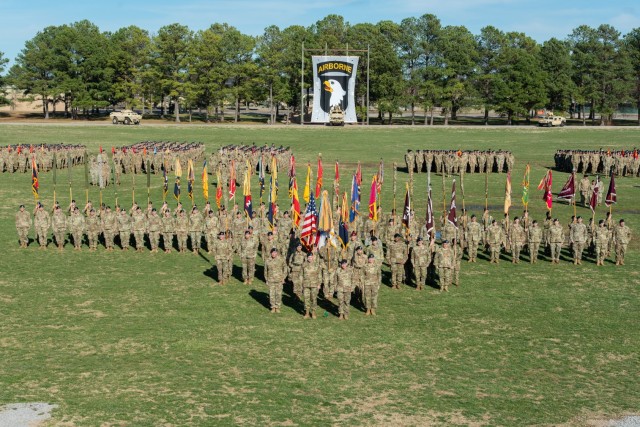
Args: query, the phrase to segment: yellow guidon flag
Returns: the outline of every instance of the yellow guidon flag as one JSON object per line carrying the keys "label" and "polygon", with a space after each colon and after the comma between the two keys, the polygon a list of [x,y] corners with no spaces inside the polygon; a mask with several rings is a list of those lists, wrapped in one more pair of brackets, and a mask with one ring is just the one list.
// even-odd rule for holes
{"label": "yellow guidon flag", "polygon": [[508,214],[511,206],[511,179],[510,172],[507,172],[507,177],[505,189],[504,211],[505,214]]}
{"label": "yellow guidon flag", "polygon": [[205,159],[203,166],[202,177],[201,175],[203,190],[203,194],[204,200],[208,202],[209,198],[209,192],[208,175],[207,166],[207,162]]}
{"label": "yellow guidon flag", "polygon": [[311,172],[311,167],[308,163],[304,190],[303,191],[303,198],[307,204],[310,200],[310,192]]}

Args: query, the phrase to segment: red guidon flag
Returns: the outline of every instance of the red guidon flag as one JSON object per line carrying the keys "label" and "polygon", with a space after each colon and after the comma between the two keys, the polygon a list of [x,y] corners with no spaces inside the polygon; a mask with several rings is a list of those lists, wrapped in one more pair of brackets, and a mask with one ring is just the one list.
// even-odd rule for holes
{"label": "red guidon flag", "polygon": [[575,195],[575,174],[572,173],[567,181],[561,190],[558,194],[558,198],[561,199],[570,201],[574,199]]}
{"label": "red guidon flag", "polygon": [[544,200],[549,211],[552,209],[552,200],[553,202],[551,187],[552,189],[552,171],[548,170],[546,174],[542,179],[539,184],[537,188],[544,191],[542,199]]}
{"label": "red guidon flag", "polygon": [[605,205],[608,207],[613,204],[616,204],[617,202],[616,186],[615,185],[614,175],[612,173],[610,183],[607,194],[605,200]]}

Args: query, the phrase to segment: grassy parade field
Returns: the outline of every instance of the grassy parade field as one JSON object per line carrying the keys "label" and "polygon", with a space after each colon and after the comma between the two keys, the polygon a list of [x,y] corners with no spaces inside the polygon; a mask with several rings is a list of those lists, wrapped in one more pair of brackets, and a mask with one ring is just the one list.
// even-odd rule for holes
{"label": "grassy parade field", "polygon": [[[537,265],[510,263],[507,255],[499,265],[491,265],[484,253],[476,264],[462,263],[461,286],[443,294],[431,286],[421,293],[408,286],[392,291],[388,267],[384,267],[377,317],[367,317],[356,303],[347,322],[337,320],[337,306],[320,298],[321,313],[317,320],[303,320],[303,307],[286,286],[282,314],[270,314],[261,260],[253,286],[240,283],[240,263],[236,261],[231,285],[217,286],[212,256],[174,253],[105,252],[75,251],[39,250],[33,242],[27,250],[18,248],[14,217],[20,203],[33,207],[30,174],[0,174],[0,403],[45,402],[58,405],[47,425],[73,426],[296,425],[580,425],[637,412],[640,405],[639,364],[640,262],[640,178],[618,178],[614,220],[624,218],[634,233],[625,266],[616,267],[611,260],[599,268],[592,259],[575,267],[566,248],[560,265],[552,265],[544,255]],[[306,162],[315,163],[319,151],[324,156],[325,186],[332,187],[334,160],[341,161],[341,191],[347,190],[358,159],[363,163],[362,207],[366,210],[371,179],[381,157],[385,162],[382,208],[387,212],[392,206],[392,161],[399,163],[397,206],[401,210],[407,178],[403,157],[407,149],[504,149],[515,153],[511,217],[522,214],[521,183],[526,163],[531,165],[530,216],[542,222],[546,209],[536,185],[553,163],[555,149],[631,149],[639,143],[637,129],[445,128],[206,126],[0,125],[0,144],[81,143],[91,152],[146,140],[199,141],[206,143],[208,153],[225,144],[291,145],[296,156],[299,188],[303,188]],[[464,174],[466,210],[481,216],[485,201],[483,174]],[[495,218],[501,218],[506,174],[489,174],[489,206]],[[413,204],[421,221],[425,215],[427,173],[415,175]],[[41,173],[40,182],[41,201],[50,209],[53,201],[52,173]],[[83,167],[72,169],[72,196],[80,202],[85,200]],[[70,201],[66,169],[58,172],[57,199],[65,206]],[[442,176],[431,174],[434,207],[439,216],[442,211]],[[131,175],[124,175],[118,194],[121,205],[131,206]],[[566,226],[574,207],[554,201],[553,214]],[[153,175],[150,199],[160,206],[162,176]],[[146,177],[136,176],[136,200],[147,203]],[[280,181],[280,206],[287,207],[287,181],[283,170]],[[559,191],[569,175],[554,171],[553,193]],[[196,203],[203,204],[199,164],[196,170]],[[111,186],[103,191],[103,200],[113,206],[115,195]],[[590,219],[591,210],[578,206],[578,214]],[[444,182],[448,206],[452,176]],[[100,194],[94,186],[89,195],[96,205]],[[596,219],[604,218],[607,207],[597,207]],[[254,176],[254,207],[258,204],[258,185]],[[458,208],[462,207],[462,194],[458,190]]]}

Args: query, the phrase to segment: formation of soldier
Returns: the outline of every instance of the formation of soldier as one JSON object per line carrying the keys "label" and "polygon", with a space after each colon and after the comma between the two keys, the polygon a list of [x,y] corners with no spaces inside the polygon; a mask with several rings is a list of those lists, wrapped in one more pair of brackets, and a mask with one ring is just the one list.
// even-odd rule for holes
{"label": "formation of soldier", "polygon": [[496,150],[463,150],[407,150],[405,157],[405,164],[410,175],[414,173],[427,172],[433,172],[449,174],[472,173],[489,173],[494,172],[499,173],[512,171],[514,165],[515,159],[511,151]]}
{"label": "formation of soldier", "polygon": [[640,157],[637,148],[631,150],[557,150],[554,156],[556,169],[567,172],[590,173],[594,174],[601,173],[608,176],[612,173],[618,176],[629,176],[636,177],[640,176]]}
{"label": "formation of soldier", "polygon": [[55,159],[57,169],[83,164],[85,160],[86,147],[82,145],[54,144],[42,144],[35,146],[10,145],[8,146],[0,147],[0,172],[13,173],[22,173],[31,172],[32,161],[34,158],[39,171],[45,172],[53,169]]}
{"label": "formation of soldier", "polygon": [[178,159],[182,167],[186,167],[188,160],[195,162],[203,159],[205,154],[205,147],[203,143],[195,142],[145,141],[126,146],[112,148],[112,154],[116,176],[118,180],[121,173],[147,173],[147,165],[149,169],[148,173],[163,174],[163,167],[168,172],[173,172]]}

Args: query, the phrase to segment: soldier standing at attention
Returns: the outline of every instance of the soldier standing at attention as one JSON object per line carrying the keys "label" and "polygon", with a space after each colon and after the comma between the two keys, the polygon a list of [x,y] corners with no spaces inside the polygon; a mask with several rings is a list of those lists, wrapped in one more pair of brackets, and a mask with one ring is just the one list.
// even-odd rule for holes
{"label": "soldier standing at attention", "polygon": [[348,320],[351,296],[353,289],[353,285],[352,281],[353,277],[353,271],[351,267],[349,267],[347,260],[345,259],[340,261],[340,267],[336,273],[337,291],[339,314],[339,320]]}
{"label": "soldier standing at attention", "polygon": [[162,219],[158,216],[155,208],[153,208],[149,216],[148,221],[148,232],[151,249],[151,253],[157,253],[159,244],[160,237],[160,233],[162,229]]}
{"label": "soldier standing at attention", "polygon": [[78,207],[76,207],[72,213],[70,220],[70,225],[69,230],[72,235],[75,250],[81,250],[82,240],[85,229],[85,220],[83,215],[81,215]]}
{"label": "soldier standing at attention", "polygon": [[269,297],[271,309],[271,313],[280,313],[280,307],[282,303],[282,291],[284,282],[286,278],[287,272],[286,264],[283,258],[279,254],[277,248],[271,248],[270,255],[265,261],[265,275],[266,283],[269,289]]}
{"label": "soldier standing at attention", "polygon": [[306,259],[306,254],[302,250],[302,244],[298,243],[296,246],[296,250],[290,255],[289,260],[289,277],[293,285],[293,290],[296,296],[302,301],[303,289],[302,268]]}
{"label": "soldier standing at attention", "polygon": [[619,225],[614,228],[614,232],[613,234],[615,243],[616,257],[616,265],[624,265],[624,259],[627,249],[629,243],[631,238],[631,231],[629,227],[625,225],[625,220],[620,218]]}
{"label": "soldier standing at attention", "polygon": [[417,239],[416,245],[411,252],[411,261],[414,271],[416,283],[416,290],[423,290],[427,276],[427,269],[431,261],[431,251],[429,247],[424,245],[424,241],[420,236]]}
{"label": "soldier standing at attention", "polygon": [[376,315],[377,305],[377,301],[380,284],[378,277],[380,277],[380,267],[373,254],[370,254],[363,269],[364,277],[364,300],[366,311],[365,315]]}
{"label": "soldier standing at attention", "polygon": [[[244,237],[240,245],[240,252],[242,267],[242,272],[243,282],[246,284],[251,284],[255,275],[255,265],[257,253],[257,241],[249,230],[245,230]],[[281,256],[278,256],[279,260],[281,258],[284,260]],[[281,292],[280,294],[280,301],[281,299]]]}
{"label": "soldier standing at attention", "polygon": [[354,255],[350,263],[353,268],[353,283],[362,293],[364,290],[364,274],[363,269],[368,260],[367,255],[363,253],[363,248],[360,246],[358,246]]}
{"label": "soldier standing at attention", "polygon": [[581,204],[584,206],[587,206],[589,201],[590,201],[590,195],[591,183],[587,175],[585,174],[579,183],[579,188],[581,200]]}
{"label": "soldier standing at attention", "polygon": [[570,239],[573,243],[573,247],[574,265],[581,264],[582,255],[588,235],[586,226],[583,222],[582,216],[577,216],[577,222],[573,226],[570,231],[571,235],[571,239]]}
{"label": "soldier standing at attention", "polygon": [[400,285],[403,283],[404,277],[405,264],[408,258],[408,251],[406,243],[403,240],[401,234],[397,233],[394,236],[394,241],[390,246],[388,250],[389,254],[389,260],[392,272],[392,288],[396,289],[400,289]]}
{"label": "soldier standing at attention", "polygon": [[440,291],[447,291],[452,281],[452,272],[454,264],[454,255],[453,251],[449,246],[448,240],[444,240],[442,243],[442,247],[437,250],[434,263],[438,273],[440,284]]}
{"label": "soldier standing at attention", "polygon": [[525,230],[520,223],[519,217],[515,217],[514,222],[510,229],[510,236],[512,255],[512,263],[517,264],[519,263],[520,253],[525,242],[526,236]]}
{"label": "soldier standing at attention", "polygon": [[316,320],[317,297],[320,286],[321,276],[320,268],[315,259],[313,252],[310,252],[307,256],[307,261],[302,268],[303,274],[304,297],[305,311],[304,319],[308,319],[310,317]]}
{"label": "soldier standing at attention", "polygon": [[46,249],[47,245],[47,236],[50,224],[50,217],[48,212],[44,208],[42,204],[38,201],[36,208],[34,216],[34,226],[38,240],[41,249]]}
{"label": "soldier standing at attention", "polygon": [[31,227],[31,218],[30,213],[26,210],[24,205],[20,205],[19,210],[16,214],[16,228],[19,238],[19,243],[21,248],[27,248],[28,244],[28,233]]}
{"label": "soldier standing at attention", "polygon": [[231,274],[231,262],[233,250],[227,239],[226,241],[226,235],[224,232],[220,232],[218,236],[218,240],[214,249],[216,265],[218,272],[218,281],[221,285],[225,285],[230,278]]}
{"label": "soldier standing at attention", "polygon": [[136,251],[138,252],[142,252],[144,247],[144,236],[146,229],[146,217],[139,206],[134,212],[132,216],[133,222],[133,231],[135,243]]}
{"label": "soldier standing at attention", "polygon": [[201,241],[202,237],[203,223],[203,218],[198,209],[194,204],[189,219],[189,229],[191,241],[191,246],[193,254],[197,255],[200,249]]}
{"label": "soldier standing at attention", "polygon": [[490,262],[498,264],[499,263],[500,253],[501,247],[504,241],[503,229],[499,226],[495,220],[492,220],[491,226],[487,230],[486,234],[487,242],[489,246],[490,250]]}
{"label": "soldier standing at attention", "polygon": [[219,220],[218,218],[213,210],[209,210],[209,211],[205,220],[205,237],[207,245],[208,253],[212,254],[213,249],[219,230]]}
{"label": "soldier standing at attention", "polygon": [[552,264],[559,264],[559,261],[561,250],[562,245],[564,241],[564,230],[560,224],[557,218],[554,218],[552,224],[549,229],[549,240],[551,251]]}
{"label": "soldier standing at attention", "polygon": [[171,214],[171,210],[166,209],[162,217],[162,232],[164,252],[166,253],[170,253],[172,249],[173,245],[173,241],[175,225],[175,220]]}
{"label": "soldier standing at attention", "polygon": [[461,267],[461,263],[463,255],[463,250],[461,246],[457,241],[453,241],[453,252],[454,256],[453,257],[454,261],[452,275],[452,280],[453,284],[457,287],[459,286],[459,275]]}
{"label": "soldier standing at attention", "polygon": [[371,240],[371,245],[367,247],[367,255],[373,254],[375,258],[375,262],[378,264],[379,270],[379,276],[377,281],[381,284],[381,270],[382,264],[384,260],[384,251],[380,240],[374,235]]}
{"label": "soldier standing at attention", "polygon": [[175,221],[175,230],[177,238],[179,250],[182,254],[186,251],[188,234],[189,222],[188,218],[182,208],[178,213],[177,217]]}
{"label": "soldier standing at attention", "polygon": [[338,249],[333,247],[328,241],[325,245],[318,250],[319,261],[320,263],[324,297],[327,299],[332,299],[335,293],[336,281],[336,272],[338,268],[339,258]]}
{"label": "soldier standing at attention", "polygon": [[55,207],[54,212],[52,216],[52,226],[56,244],[59,250],[63,250],[65,239],[67,217],[62,210],[59,205]]}
{"label": "soldier standing at attention", "polygon": [[603,266],[606,257],[609,244],[610,234],[609,230],[605,226],[604,220],[600,220],[594,236],[594,241],[596,249],[596,253],[597,261],[596,265]]}
{"label": "soldier standing at attention", "polygon": [[466,237],[468,256],[469,257],[468,262],[477,262],[477,254],[478,248],[482,240],[482,227],[477,221],[475,215],[471,215],[471,219],[466,228]]}
{"label": "soldier standing at attention", "polygon": [[113,251],[114,241],[114,236],[117,229],[117,221],[115,213],[111,210],[110,206],[107,206],[104,214],[101,219],[102,219],[102,229],[105,243],[106,251]]}
{"label": "soldier standing at attention", "polygon": [[542,231],[538,224],[537,220],[533,220],[531,225],[528,230],[528,239],[529,245],[530,263],[532,264],[536,263],[539,251],[540,244],[542,240]]}
{"label": "soldier standing at attention", "polygon": [[[125,209],[121,209],[117,215],[118,226],[120,241],[120,243],[122,250],[127,251],[129,248],[131,233],[132,220],[130,216]],[[117,207],[117,211],[121,208]]]}
{"label": "soldier standing at attention", "polygon": [[97,244],[98,236],[100,229],[100,218],[96,214],[95,209],[91,208],[86,219],[86,224],[87,234],[89,246],[89,251],[97,251]]}

